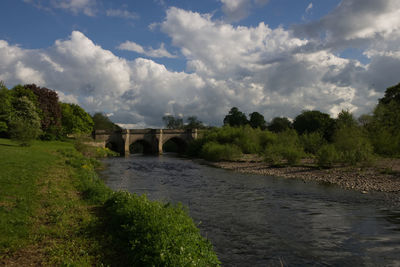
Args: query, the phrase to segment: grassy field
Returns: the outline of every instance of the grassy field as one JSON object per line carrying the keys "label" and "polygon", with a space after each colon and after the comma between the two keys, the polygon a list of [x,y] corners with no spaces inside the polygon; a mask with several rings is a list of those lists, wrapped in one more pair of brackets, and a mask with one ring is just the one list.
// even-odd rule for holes
{"label": "grassy field", "polygon": [[36,142],[30,147],[20,147],[6,139],[0,139],[0,265],[69,265],[88,266],[100,261],[103,254],[100,244],[102,238],[93,234],[98,224],[98,217],[95,212],[97,206],[91,205],[83,200],[77,188],[79,183],[76,169],[66,163],[67,158],[62,151],[73,151],[73,144],[64,142]]}

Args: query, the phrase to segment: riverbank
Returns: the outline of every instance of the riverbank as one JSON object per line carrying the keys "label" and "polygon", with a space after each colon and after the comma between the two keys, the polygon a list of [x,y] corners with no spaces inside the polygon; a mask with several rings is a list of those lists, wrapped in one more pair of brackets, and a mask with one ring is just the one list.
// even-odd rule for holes
{"label": "riverbank", "polygon": [[0,266],[195,266],[218,266],[219,262],[210,242],[201,236],[198,229],[184,207],[149,200],[144,196],[139,196],[125,192],[114,192],[99,179],[95,170],[102,164],[90,155],[106,156],[110,151],[85,145],[79,142],[51,142],[35,141],[31,147],[21,147],[7,139],[0,139]]}
{"label": "riverbank", "polygon": [[370,167],[358,167],[338,166],[328,169],[320,169],[311,164],[310,160],[305,160],[300,164],[296,166],[290,166],[278,167],[269,165],[262,161],[261,158],[254,155],[246,155],[240,161],[233,161],[208,162],[212,166],[243,173],[247,173],[281,177],[295,179],[301,179],[304,181],[314,181],[324,183],[334,184],[346,189],[351,189],[360,191],[364,193],[372,191],[391,192],[400,193],[400,159],[380,159]]}

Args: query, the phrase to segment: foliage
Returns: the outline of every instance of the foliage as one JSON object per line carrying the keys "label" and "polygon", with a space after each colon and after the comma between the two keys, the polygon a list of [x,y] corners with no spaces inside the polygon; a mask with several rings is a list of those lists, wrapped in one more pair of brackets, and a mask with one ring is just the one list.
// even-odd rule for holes
{"label": "foliage", "polygon": [[195,116],[189,116],[187,119],[187,124],[185,126],[186,129],[201,129],[205,127],[201,121]]}
{"label": "foliage", "polygon": [[26,97],[36,106],[34,107],[38,107],[38,98],[33,91],[21,85],[15,85],[11,90],[11,94],[14,99],[17,99],[25,96]]}
{"label": "foliage", "polygon": [[175,117],[171,115],[167,115],[162,117],[163,120],[166,128],[169,129],[180,129],[184,128],[183,119],[179,117]]}
{"label": "foliage", "polygon": [[269,163],[274,165],[281,164],[283,160],[287,160],[287,164],[292,165],[297,164],[304,154],[303,147],[301,146],[299,138],[297,134],[294,130],[287,130],[287,131],[277,134],[277,137],[273,143],[266,147],[264,153],[264,157],[265,161]]}
{"label": "foliage", "polygon": [[267,130],[277,133],[282,132],[288,130],[292,128],[292,124],[287,117],[275,117],[269,124],[267,128],[269,129]]}
{"label": "foliage", "polygon": [[59,102],[57,93],[54,91],[44,87],[39,87],[34,84],[28,84],[23,86],[24,88],[32,91],[36,95],[37,99],[37,103],[41,120],[41,128],[45,134],[47,139],[51,139],[55,136],[60,133],[61,127],[61,110]]}
{"label": "foliage", "polygon": [[23,96],[24,97],[19,98],[14,101],[14,111],[11,117],[9,124],[9,132],[12,139],[18,143],[23,146],[27,146],[35,139],[41,134],[40,125],[40,119],[38,114],[34,105],[27,97]]}
{"label": "foliage", "polygon": [[339,129],[335,131],[334,138],[334,145],[339,154],[339,161],[346,164],[355,165],[359,163],[367,164],[371,162],[373,158],[373,148],[368,139],[364,135],[360,128],[356,127],[350,127],[346,126]]}
{"label": "foliage", "polygon": [[347,110],[343,110],[338,114],[338,118],[335,121],[335,128],[339,128],[338,129],[346,127],[350,128],[357,127],[358,125],[357,121],[355,119],[352,114]]}
{"label": "foliage", "polygon": [[112,122],[107,116],[100,112],[96,112],[92,117],[93,122],[94,124],[93,129],[96,130],[97,130],[116,131],[121,129],[122,128]]}
{"label": "foliage", "polygon": [[318,151],[316,155],[317,157],[317,162],[318,166],[323,167],[331,167],[336,163],[339,161],[339,155],[334,145],[332,144],[324,144]]}
{"label": "foliage", "polygon": [[266,127],[266,122],[263,115],[257,112],[252,112],[254,113],[249,114],[249,123],[252,128],[256,128],[265,129]]}
{"label": "foliage", "polygon": [[126,192],[116,192],[105,204],[105,208],[107,229],[113,233],[114,240],[120,244],[121,256],[120,260],[122,265],[139,266],[218,266],[219,262],[210,242],[202,237],[192,220],[188,215],[185,209],[180,205],[175,206],[158,202],[152,202],[147,199],[145,195],[141,196],[133,195]]}
{"label": "foliage", "polygon": [[318,151],[323,145],[327,143],[320,132],[314,132],[310,133],[306,133],[302,135],[301,134],[300,140],[305,152],[311,154],[316,155]]}
{"label": "foliage", "polygon": [[332,136],[333,132],[334,120],[330,118],[329,114],[323,113],[319,111],[313,110],[315,111],[304,111],[294,119],[293,124],[293,128],[297,131],[299,135],[306,133],[319,132],[323,135],[325,139],[330,140]]}
{"label": "foliage", "polygon": [[79,106],[75,104],[61,103],[62,119],[62,126],[64,135],[71,134],[87,134],[92,132],[94,123],[90,115],[83,109]]}
{"label": "foliage", "polygon": [[233,107],[229,112],[229,114],[225,116],[224,120],[223,121],[224,125],[228,125],[233,127],[236,126],[243,126],[249,123],[248,122],[248,121],[245,114],[238,109],[237,107]]}
{"label": "foliage", "polygon": [[380,99],[374,111],[372,121],[366,126],[370,135],[370,139],[376,152],[383,155],[392,156],[400,156],[400,143],[399,139],[400,135],[400,83],[395,86],[387,88],[384,97]]}
{"label": "foliage", "polygon": [[8,126],[11,116],[13,110],[12,101],[12,97],[10,91],[2,84],[0,84],[0,134],[2,133],[4,134],[8,132]]}
{"label": "foliage", "polygon": [[238,146],[230,144],[221,144],[214,142],[207,142],[202,146],[201,153],[200,152],[201,157],[207,160],[212,161],[230,160],[234,160],[238,159],[241,155],[242,154],[240,149]]}

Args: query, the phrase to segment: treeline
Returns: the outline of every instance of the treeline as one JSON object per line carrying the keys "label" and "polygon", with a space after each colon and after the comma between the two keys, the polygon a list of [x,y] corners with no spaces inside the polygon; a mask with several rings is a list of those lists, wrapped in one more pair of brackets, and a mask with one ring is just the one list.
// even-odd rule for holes
{"label": "treeline", "polygon": [[109,118],[101,113],[96,113],[92,116],[77,104],[64,103],[60,102],[57,93],[50,89],[43,87],[39,87],[34,84],[19,85],[15,86],[10,90],[0,81],[0,137],[10,138],[18,142],[22,145],[29,145],[32,140],[39,138],[43,140],[59,140],[71,135],[89,134],[94,130],[100,129],[109,130],[114,130],[120,127],[111,122]]}
{"label": "treeline", "polygon": [[189,147],[188,152],[189,156],[196,156],[215,161],[220,160],[233,160],[240,158],[242,154],[251,154],[256,153],[262,155],[267,162],[273,164],[296,164],[303,158],[313,158],[319,166],[327,167],[337,164],[346,164],[351,165],[371,163],[376,155],[395,157],[400,156],[400,83],[387,89],[383,98],[379,99],[378,103],[371,115],[362,115],[357,119],[348,111],[342,110],[336,119],[330,117],[330,115],[319,111],[304,111],[291,122],[288,118],[277,117],[267,124],[263,116],[257,112],[251,113],[249,118],[235,106],[224,118],[224,126],[220,128],[214,128],[205,132],[202,138],[195,141]]}

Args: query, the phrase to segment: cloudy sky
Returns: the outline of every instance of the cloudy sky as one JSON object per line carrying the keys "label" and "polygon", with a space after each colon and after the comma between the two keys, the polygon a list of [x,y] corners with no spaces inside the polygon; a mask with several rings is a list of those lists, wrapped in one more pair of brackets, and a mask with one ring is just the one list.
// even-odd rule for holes
{"label": "cloudy sky", "polygon": [[99,111],[109,115],[114,122],[137,128],[162,126],[162,115],[188,116],[195,115],[209,125],[221,125],[224,116],[234,105],[247,114],[257,110],[269,120],[278,115],[293,118],[305,109],[316,109],[335,116],[344,108],[358,115],[370,112],[387,87],[400,83],[400,0],[394,0],[151,0],[143,1],[69,0],[0,0],[0,77],[10,89],[17,84],[32,83],[55,90],[63,102],[77,103],[91,113]]}

